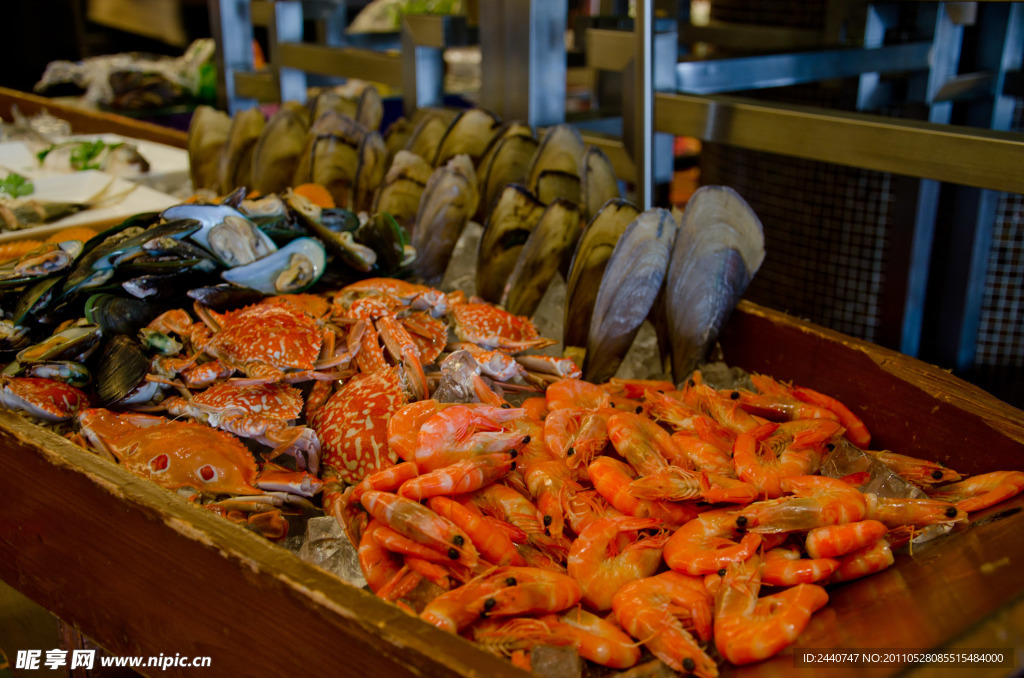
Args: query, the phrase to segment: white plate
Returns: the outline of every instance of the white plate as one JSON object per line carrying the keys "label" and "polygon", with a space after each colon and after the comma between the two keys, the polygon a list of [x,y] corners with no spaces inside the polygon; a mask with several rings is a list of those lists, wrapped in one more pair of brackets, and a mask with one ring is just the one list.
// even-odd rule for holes
{"label": "white plate", "polygon": [[53,175],[32,179],[36,189],[29,199],[76,203],[90,202],[99,194],[108,199],[92,208],[81,211],[52,223],[25,229],[0,233],[0,242],[27,239],[44,239],[50,235],[70,226],[91,226],[99,230],[119,223],[131,216],[144,212],[161,211],[181,202],[179,199],[148,187],[95,170],[87,170],[68,174]]}

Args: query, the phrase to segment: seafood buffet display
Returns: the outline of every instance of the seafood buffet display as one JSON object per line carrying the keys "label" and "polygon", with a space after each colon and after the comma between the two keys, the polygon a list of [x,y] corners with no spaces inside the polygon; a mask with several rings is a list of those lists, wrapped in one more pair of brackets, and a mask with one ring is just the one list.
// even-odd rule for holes
{"label": "seafood buffet display", "polygon": [[[137,216],[93,237],[72,234],[34,247],[0,265],[6,367],[0,377],[0,401],[202,507],[276,541],[311,515],[335,517],[355,548],[369,589],[436,627],[462,635],[528,669],[535,646],[569,647],[590,662],[619,670],[633,666],[648,652],[676,671],[715,677],[721,663],[748,664],[774,655],[793,643],[835,586],[891,566],[897,548],[936,535],[1024,489],[1024,472],[1008,471],[968,477],[936,463],[872,448],[871,435],[850,406],[811,389],[752,373],[715,386],[704,361],[764,255],[760,223],[742,198],[726,187],[702,187],[682,212],[640,210],[621,197],[606,158],[567,126],[555,126],[538,141],[532,130],[472,108],[447,123],[432,115],[383,136],[338,107],[308,118],[329,96],[306,107],[286,105],[261,127],[286,129],[287,143],[202,112],[189,136],[196,182],[223,195]],[[668,379],[618,378],[619,366],[645,320],[656,326]],[[474,294],[437,288],[467,224],[482,221]],[[560,274],[566,281],[564,356],[547,352],[559,339],[543,337],[530,319],[546,287]],[[326,186],[336,207],[317,205],[295,187],[308,181]],[[249,151],[225,151],[236,136]],[[375,107],[365,91],[358,111]]]}

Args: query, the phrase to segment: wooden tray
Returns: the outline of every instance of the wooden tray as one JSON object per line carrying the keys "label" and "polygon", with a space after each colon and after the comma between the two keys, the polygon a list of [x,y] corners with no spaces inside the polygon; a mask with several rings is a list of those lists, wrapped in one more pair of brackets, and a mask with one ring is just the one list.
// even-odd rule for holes
{"label": "wooden tray", "polygon": [[[526,674],[458,637],[438,630],[308,564],[292,554],[9,413],[0,410],[0,578],[118,655],[211,656],[212,667],[189,675],[522,676]],[[941,461],[962,472],[1024,469],[1024,414],[939,368],[744,301],[722,336],[725,359],[732,364],[818,389],[842,400],[864,418],[878,447]],[[832,589],[830,604],[817,614],[794,647],[862,650],[876,648],[997,648],[1019,644],[1024,608],[1024,578],[1017,573],[1024,556],[1024,496],[975,515],[972,524],[898,558],[893,569]],[[766,662],[742,668],[723,667],[723,675],[745,676],[934,674],[931,668],[794,668],[792,649]],[[105,114],[75,111],[75,132],[112,132],[184,145],[184,134]],[[0,114],[13,102],[30,114],[29,103],[63,115],[47,100],[0,89]],[[1005,675],[1007,670],[954,670],[951,675]],[[187,675],[187,670],[171,668],[159,675]]]}

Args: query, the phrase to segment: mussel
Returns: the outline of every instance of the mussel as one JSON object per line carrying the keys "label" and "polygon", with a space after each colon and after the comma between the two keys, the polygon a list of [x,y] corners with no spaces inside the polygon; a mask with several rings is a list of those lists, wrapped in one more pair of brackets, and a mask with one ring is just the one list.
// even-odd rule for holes
{"label": "mussel", "polygon": [[726,186],[703,186],[694,192],[683,213],[678,236],[672,252],[666,282],[666,301],[665,314],[671,346],[673,376],[677,382],[685,379],[706,355],[742,295],[760,266],[765,255],[763,228],[756,214],[736,191]]}
{"label": "mussel", "polygon": [[264,130],[266,119],[259,107],[255,107],[234,114],[226,143],[221,152],[218,173],[218,184],[222,193],[226,193],[240,186],[244,186],[250,183],[253,155],[256,144]]}
{"label": "mussel", "polygon": [[487,220],[479,243],[477,259],[476,293],[486,300],[497,303],[501,300],[506,280],[515,266],[524,245],[544,212],[544,207],[525,186],[518,184],[508,184],[501,192]]}
{"label": "mussel", "polygon": [[353,230],[333,230],[325,219],[332,215],[352,214],[346,211],[335,212],[321,208],[303,196],[289,190],[284,195],[285,201],[298,217],[303,225],[325,245],[330,253],[337,257],[352,269],[365,273],[371,271],[376,263],[377,255],[372,249],[355,241]]}
{"label": "mussel", "polygon": [[523,183],[531,161],[539,145],[530,127],[521,123],[510,123],[494,142],[480,161],[479,170],[479,180],[481,200],[479,216],[482,220],[492,207],[501,191],[510,183]]}
{"label": "mussel", "polygon": [[452,120],[440,141],[433,162],[435,167],[441,166],[457,155],[468,155],[475,167],[490,144],[495,135],[500,131],[502,123],[495,114],[480,108],[470,108],[462,111]]}
{"label": "mussel", "polygon": [[187,149],[189,159],[190,175],[194,189],[218,189],[220,156],[231,129],[232,119],[230,115],[207,105],[198,105],[193,113],[188,130]]}
{"label": "mussel", "polygon": [[373,212],[388,212],[407,230],[411,230],[415,220],[422,194],[433,170],[432,166],[424,159],[410,151],[400,150],[396,155],[376,194],[375,200],[372,208]]}
{"label": "mussel", "polygon": [[150,368],[150,360],[137,342],[126,334],[113,335],[106,343],[95,370],[95,388],[97,399],[96,406],[109,407],[117,403],[124,404],[131,402],[148,402],[159,388],[159,384],[145,380]]}
{"label": "mussel", "polygon": [[323,244],[317,239],[305,237],[295,239],[273,253],[249,264],[228,269],[221,273],[221,277],[229,283],[251,288],[267,294],[281,294],[301,292],[313,285],[324,273],[326,266],[326,254]]}
{"label": "mussel", "polygon": [[88,322],[98,325],[106,337],[116,334],[128,334],[133,335],[167,309],[162,306],[140,299],[105,293],[98,293],[90,296],[84,306],[84,313]]}
{"label": "mussel", "polygon": [[307,115],[301,106],[287,101],[269,119],[253,150],[250,177],[246,184],[264,195],[280,192],[291,185],[310,127]]}
{"label": "mussel", "polygon": [[478,196],[476,176],[472,162],[468,155],[457,155],[432,173],[422,196],[412,237],[412,244],[416,251],[416,258],[413,264],[413,270],[429,284],[437,284],[443,276],[460,235],[477,208]]}
{"label": "mussel", "polygon": [[204,204],[181,204],[169,208],[162,213],[163,218],[168,220],[191,219],[198,221],[202,226],[189,236],[192,240],[215,256],[224,266],[231,267],[249,263],[263,257],[276,250],[276,246],[272,239],[258,228],[238,210],[228,205]]}

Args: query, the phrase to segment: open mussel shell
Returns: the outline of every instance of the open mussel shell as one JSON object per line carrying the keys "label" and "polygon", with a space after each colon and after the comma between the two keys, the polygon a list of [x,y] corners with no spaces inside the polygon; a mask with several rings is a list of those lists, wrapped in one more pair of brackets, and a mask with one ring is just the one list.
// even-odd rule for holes
{"label": "open mussel shell", "polygon": [[47,309],[57,296],[60,285],[64,282],[62,277],[50,277],[42,280],[28,287],[19,297],[14,309],[12,319],[15,325],[21,325],[25,323],[29,316],[35,316]]}
{"label": "open mussel shell", "polygon": [[102,266],[100,271],[95,265],[97,261],[118,250],[122,242],[136,236],[161,221],[161,215],[157,211],[139,214],[129,218],[117,225],[110,227],[84,243],[83,252],[76,261],[75,265],[62,286],[59,297],[66,298],[83,288],[92,287],[105,277],[108,281],[112,274]]}
{"label": "open mussel shell", "polygon": [[565,252],[573,248],[581,231],[581,211],[577,203],[560,198],[553,201],[545,210],[526,241],[506,282],[500,303],[511,313],[528,317],[533,315],[550,283],[557,274]]}
{"label": "open mussel shell", "polygon": [[411,229],[414,223],[423,191],[433,171],[433,167],[425,160],[412,152],[401,150],[397,152],[376,194],[372,212],[386,212],[392,215],[398,223],[407,229]]}
{"label": "open mussel shell", "polygon": [[150,301],[104,293],[90,295],[84,306],[85,317],[91,323],[98,325],[106,336],[117,334],[126,334],[133,335],[167,309]]}
{"label": "open mussel shell", "polygon": [[585,218],[589,219],[593,217],[608,200],[621,197],[618,179],[611,161],[601,149],[595,146],[588,146],[580,163],[580,201],[583,207]]}
{"label": "open mussel shell", "polygon": [[756,214],[736,191],[724,186],[704,186],[695,191],[684,210],[677,239],[672,252],[666,280],[666,305],[665,312],[671,349],[673,376],[677,382],[685,379],[706,356],[732,311],[762,263],[765,254],[762,224]]}
{"label": "open mussel shell", "polygon": [[227,205],[205,204],[180,204],[167,209],[161,214],[165,220],[190,219],[198,221],[202,226],[189,237],[196,243],[214,255],[224,266],[231,267],[250,263],[278,249],[273,240],[237,209]]}
{"label": "open mussel shell", "polygon": [[584,378],[595,383],[604,383],[613,377],[631,345],[640,327],[650,312],[662,287],[678,228],[675,220],[668,210],[657,208],[643,212],[631,223],[619,239],[606,266],[595,301],[589,331],[583,371]]}
{"label": "open mussel shell", "polygon": [[480,161],[479,177],[481,200],[479,216],[483,217],[493,206],[498,196],[505,186],[511,183],[524,183],[529,166],[537,150],[539,143],[528,126],[513,122]]}
{"label": "open mussel shell", "polygon": [[619,238],[628,226],[639,214],[639,210],[631,203],[622,199],[613,199],[605,205],[584,229],[571,262],[567,282],[563,341],[566,347],[585,348],[596,296],[608,261]]}
{"label": "open mussel shell", "polygon": [[217,190],[221,152],[226,142],[232,126],[232,119],[229,114],[207,105],[201,105],[196,107],[191,119],[188,131],[187,150],[189,159],[190,175],[194,189],[210,189]]}
{"label": "open mussel shell", "polygon": [[3,370],[3,374],[9,376],[23,376],[49,379],[66,383],[77,388],[84,388],[91,383],[92,377],[88,368],[83,363],[66,360],[40,361],[30,363],[21,363],[15,360],[7,365]]}
{"label": "open mussel shell", "polygon": [[444,275],[456,244],[466,225],[476,210],[479,198],[475,171],[471,159],[466,155],[457,155],[433,172],[423,193],[412,236],[412,245],[416,251],[416,258],[412,265],[413,270],[429,285],[438,284]]}
{"label": "open mussel shell", "polygon": [[17,259],[0,265],[0,290],[7,290],[26,286],[43,279],[59,276],[70,269],[83,250],[83,243],[79,241],[65,241],[57,245],[43,245]]}
{"label": "open mussel shell", "polygon": [[536,194],[538,180],[543,172],[563,172],[580,177],[580,162],[585,150],[585,145],[578,130],[566,123],[562,123],[549,128],[543,137],[530,165],[527,175],[527,187]]}
{"label": "open mussel shell", "polygon": [[[178,241],[193,235],[203,226],[199,221],[191,219],[173,219],[149,227],[136,235],[126,238],[111,246],[106,248],[102,255],[95,257],[91,267],[95,270],[117,267],[136,257],[142,256],[147,253],[146,246],[150,244],[150,250],[161,246],[156,243],[165,239],[173,241]],[[166,243],[163,247],[167,249]]]}
{"label": "open mussel shell", "polygon": [[292,102],[285,102],[269,119],[253,149],[250,177],[246,185],[262,194],[267,195],[281,192],[291,184],[308,136],[310,127],[308,115],[302,106]]}
{"label": "open mussel shell", "polygon": [[254,149],[266,125],[266,119],[263,113],[257,106],[237,113],[233,117],[231,126],[226,143],[222,149],[218,171],[218,182],[222,193],[226,193],[240,186],[249,185]]}
{"label": "open mussel shell", "polygon": [[146,383],[146,376],[150,368],[150,360],[137,342],[125,334],[113,335],[106,343],[95,370],[95,392],[98,400],[94,404],[100,407],[108,407],[123,400]]}
{"label": "open mussel shell", "polygon": [[373,273],[377,275],[391,275],[410,263],[410,247],[406,231],[398,223],[392,215],[384,212],[377,212],[370,217],[356,229],[353,235],[357,242],[370,248],[376,253],[377,258]]}
{"label": "open mussel shell", "polygon": [[70,360],[78,362],[83,362],[93,353],[100,343],[101,335],[101,329],[97,324],[83,324],[74,325],[48,337],[42,341],[27,347],[17,354],[17,360],[23,363],[34,362],[45,360]]}
{"label": "open mussel shell", "polygon": [[545,208],[525,186],[518,184],[508,184],[502,191],[492,210],[483,230],[478,248],[476,289],[478,295],[491,302],[498,303],[503,295],[506,281],[514,268],[523,248],[544,212]]}
{"label": "open mussel shell", "polygon": [[485,109],[471,108],[462,111],[452,120],[440,141],[433,162],[435,167],[441,166],[456,155],[468,155],[475,168],[495,135],[499,133],[502,126],[500,118]]}
{"label": "open mussel shell", "polygon": [[293,240],[272,254],[247,265],[235,267],[222,272],[221,276],[227,282],[257,290],[266,294],[282,294],[302,292],[314,284],[324,273],[326,266],[326,252],[322,243],[317,239],[305,237]]}
{"label": "open mussel shell", "polygon": [[376,263],[377,255],[372,249],[355,241],[353,229],[358,223],[358,219],[352,220],[353,214],[345,210],[325,210],[303,196],[288,189],[284,195],[284,199],[306,229],[320,240],[330,253],[351,268],[364,273],[371,271]]}
{"label": "open mussel shell", "polygon": [[259,302],[267,295],[249,287],[245,287],[228,283],[222,283],[215,285],[207,286],[190,289],[187,293],[188,297],[200,303],[204,306],[219,312],[223,312],[236,309]]}

